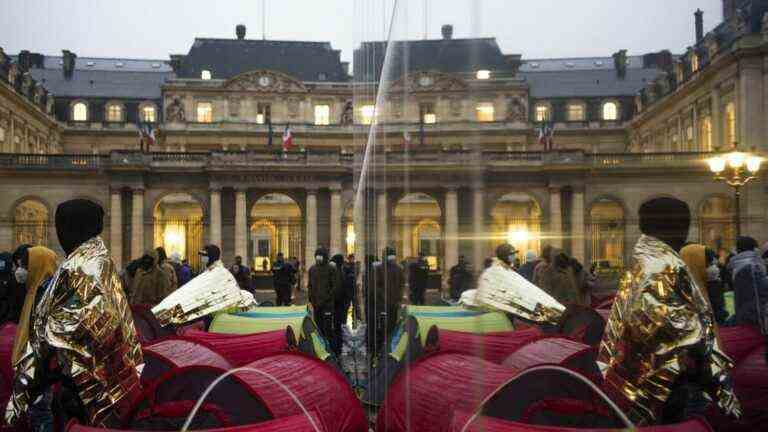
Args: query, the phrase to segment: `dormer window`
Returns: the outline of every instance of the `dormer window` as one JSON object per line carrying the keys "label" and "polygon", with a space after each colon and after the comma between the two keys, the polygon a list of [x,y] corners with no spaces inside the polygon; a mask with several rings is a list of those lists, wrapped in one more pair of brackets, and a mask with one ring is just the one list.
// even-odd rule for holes
{"label": "dormer window", "polygon": [[545,122],[550,121],[551,115],[550,107],[546,104],[542,103],[535,106],[535,118],[536,122]]}
{"label": "dormer window", "polygon": [[202,70],[201,75],[201,79],[204,80],[210,80],[212,79],[212,75],[210,70]]}
{"label": "dormer window", "polygon": [[479,80],[486,80],[490,79],[492,73],[488,70],[478,70],[476,74],[476,78]]}
{"label": "dormer window", "polygon": [[96,64],[92,61],[87,61],[86,63],[87,67],[94,67],[95,65]]}
{"label": "dormer window", "polygon": [[152,63],[151,67],[155,69],[159,69],[161,66],[161,64],[159,63]]}
{"label": "dormer window", "polygon": [[78,122],[84,122],[88,120],[88,108],[85,102],[77,102],[72,105],[72,120]]}
{"label": "dormer window", "polygon": [[572,62],[566,62],[565,64],[566,68],[574,68],[575,66],[576,65]]}
{"label": "dormer window", "polygon": [[117,62],[115,65],[116,68],[122,68],[124,67],[124,63],[122,62]]}
{"label": "dormer window", "polygon": [[614,121],[618,120],[618,107],[617,103],[613,102],[607,102],[603,104],[602,113],[603,111],[603,120],[608,121]]}
{"label": "dormer window", "polygon": [[107,105],[107,122],[119,122],[123,121],[123,107],[118,103],[111,103]]}
{"label": "dormer window", "polygon": [[533,62],[535,63],[530,63],[530,67],[533,69],[538,69],[540,65],[539,63]]}
{"label": "dormer window", "polygon": [[146,104],[148,105],[142,105],[140,109],[140,117],[142,122],[153,123],[157,122],[157,111],[155,105]]}
{"label": "dormer window", "polygon": [[321,73],[318,74],[318,80],[321,81],[325,81],[327,80],[327,76],[326,74],[321,72]]}
{"label": "dormer window", "polygon": [[598,60],[596,61],[595,62],[595,66],[598,67],[603,67],[604,63],[602,60]]}

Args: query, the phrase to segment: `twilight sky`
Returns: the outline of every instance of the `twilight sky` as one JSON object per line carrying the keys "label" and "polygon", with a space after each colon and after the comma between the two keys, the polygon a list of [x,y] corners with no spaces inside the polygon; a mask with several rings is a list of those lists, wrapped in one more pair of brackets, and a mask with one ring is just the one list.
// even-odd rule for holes
{"label": "twilight sky", "polygon": [[[186,53],[195,37],[234,38],[234,26],[241,22],[248,26],[248,38],[262,38],[262,1],[266,1],[267,39],[330,41],[334,48],[343,50],[342,58],[350,61],[353,48],[363,39],[383,39],[395,0],[63,0],[0,0],[0,46],[13,55],[22,49],[49,54],[60,55],[62,49],[69,49],[81,56],[167,59],[169,53]],[[454,37],[496,37],[504,53],[522,53],[524,58],[605,56],[626,47],[630,54],[640,54],[665,48],[681,53],[694,39],[694,12],[697,7],[704,11],[705,31],[713,28],[721,19],[721,0],[428,0],[427,26],[429,38],[439,38],[441,24],[452,23],[455,28]],[[425,25],[424,0],[398,0],[400,4],[393,34],[398,38],[423,38]]]}

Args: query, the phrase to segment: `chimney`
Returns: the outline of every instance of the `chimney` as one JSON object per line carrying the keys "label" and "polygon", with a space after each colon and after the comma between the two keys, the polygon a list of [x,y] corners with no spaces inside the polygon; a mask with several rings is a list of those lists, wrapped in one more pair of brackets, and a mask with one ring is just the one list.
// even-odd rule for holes
{"label": "chimney", "polygon": [[66,78],[71,78],[74,72],[77,55],[75,53],[68,50],[62,50],[63,58],[63,73]]}
{"label": "chimney", "polygon": [[350,62],[341,62],[341,66],[343,71],[346,76],[349,76],[350,72]]}
{"label": "chimney", "polygon": [[672,53],[668,50],[662,50],[662,51],[651,53],[645,54],[643,57],[643,68],[655,68],[669,73],[673,72],[674,66],[673,58]]}
{"label": "chimney", "polygon": [[238,24],[236,27],[236,35],[238,40],[244,40],[246,35],[246,26],[242,24]]}
{"label": "chimney", "polygon": [[31,67],[31,55],[30,51],[26,50],[21,50],[18,55],[18,65],[22,72],[28,71]]}
{"label": "chimney", "polygon": [[181,54],[170,54],[170,60],[168,63],[171,67],[174,72],[174,73],[178,74],[181,68],[183,62],[186,56]]}
{"label": "chimney", "polygon": [[453,37],[453,26],[449,24],[447,24],[442,26],[442,34],[443,40],[451,40]]}
{"label": "chimney", "polygon": [[695,18],[695,35],[696,39],[695,40],[697,44],[701,42],[704,38],[703,19],[703,11],[698,8],[694,14]]}

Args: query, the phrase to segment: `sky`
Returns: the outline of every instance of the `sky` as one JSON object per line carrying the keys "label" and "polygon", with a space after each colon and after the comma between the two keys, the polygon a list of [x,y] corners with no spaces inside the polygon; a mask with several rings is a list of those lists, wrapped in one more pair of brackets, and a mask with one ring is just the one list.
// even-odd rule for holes
{"label": "sky", "polygon": [[[23,49],[50,55],[60,55],[63,48],[73,51],[79,56],[168,59],[169,54],[185,54],[196,37],[234,38],[236,24],[246,24],[249,38],[260,39],[263,33],[262,18],[265,18],[267,39],[329,41],[335,49],[342,49],[342,60],[351,60],[353,49],[363,40],[383,40],[389,30],[396,39],[417,39],[425,37],[439,38],[442,24],[453,24],[455,37],[495,37],[505,54],[522,54],[524,58],[608,56],[619,49],[628,49],[631,55],[666,49],[682,53],[694,40],[694,12],[698,7],[704,11],[705,31],[712,28],[722,20],[721,0],[193,0],[0,0],[0,46],[8,53],[14,54]],[[392,20],[392,8],[397,1],[397,12]]]}

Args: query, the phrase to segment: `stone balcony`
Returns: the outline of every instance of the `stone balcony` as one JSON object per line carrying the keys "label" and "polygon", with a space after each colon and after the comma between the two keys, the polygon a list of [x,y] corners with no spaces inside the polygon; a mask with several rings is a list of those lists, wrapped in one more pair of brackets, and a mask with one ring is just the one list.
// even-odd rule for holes
{"label": "stone balcony", "polygon": [[[342,152],[314,150],[287,152],[277,150],[270,152],[262,151],[229,152],[221,151],[186,153],[143,153],[136,151],[113,151],[109,154],[0,154],[0,171],[72,171],[129,170],[182,172],[189,171],[240,171],[274,169],[298,171],[312,169],[352,172],[362,166],[365,155]],[[706,170],[705,158],[711,157],[714,153],[610,153],[592,154],[577,150],[568,150],[549,152],[483,151],[453,150],[449,151],[376,152],[369,155],[368,163],[383,168],[401,169],[409,167],[416,169],[424,167],[454,169],[461,167],[515,169],[546,168],[564,166],[587,170],[650,169],[671,169]]]}

